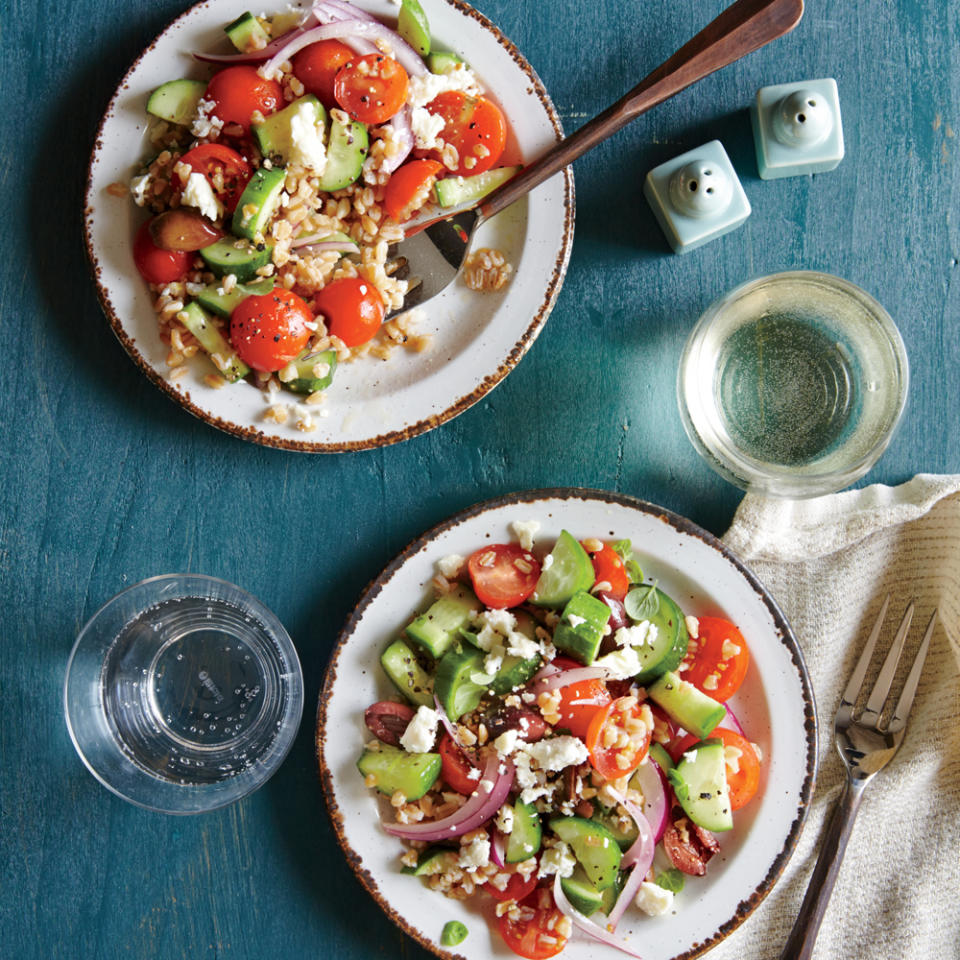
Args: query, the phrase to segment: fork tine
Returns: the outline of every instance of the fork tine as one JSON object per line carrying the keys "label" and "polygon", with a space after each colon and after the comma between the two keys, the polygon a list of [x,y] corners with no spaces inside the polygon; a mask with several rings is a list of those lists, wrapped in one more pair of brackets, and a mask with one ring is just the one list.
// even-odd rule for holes
{"label": "fork tine", "polygon": [[840,707],[853,707],[859,694],[880,633],[889,604],[890,597],[888,593],[884,600],[878,616],[853,672],[844,691]]}
{"label": "fork tine", "polygon": [[880,713],[889,694],[912,618],[916,601],[911,600],[905,612],[893,642],[883,664],[874,686],[871,692],[861,719],[865,723],[878,723]]}
{"label": "fork tine", "polygon": [[910,711],[917,688],[938,614],[937,608],[932,615],[902,691],[890,723],[890,732],[895,732],[905,724]]}

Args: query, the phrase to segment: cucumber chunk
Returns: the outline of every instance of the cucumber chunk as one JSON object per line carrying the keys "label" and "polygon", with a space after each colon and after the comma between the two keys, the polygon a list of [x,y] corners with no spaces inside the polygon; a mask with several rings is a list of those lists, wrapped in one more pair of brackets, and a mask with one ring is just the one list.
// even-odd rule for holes
{"label": "cucumber chunk", "polygon": [[596,804],[595,811],[591,819],[607,828],[615,838],[618,845],[624,853],[636,840],[640,831],[631,817],[629,825],[625,828],[621,826],[620,819],[614,810]]}
{"label": "cucumber chunk", "polygon": [[408,753],[402,749],[385,744],[379,744],[379,750],[365,749],[357,763],[358,768],[365,777],[373,773],[376,779],[376,790],[390,797],[398,790],[410,801],[419,799],[431,788],[439,776],[442,764],[439,753]]}
{"label": "cucumber chunk", "polygon": [[251,130],[263,155],[288,164],[294,156],[293,129],[295,118],[303,124],[315,126],[320,137],[325,135],[327,115],[325,109],[317,97],[309,94],[295,100],[283,109],[267,117],[263,121],[251,124]]}
{"label": "cucumber chunk", "polygon": [[590,882],[600,891],[614,884],[617,878],[622,857],[622,852],[613,834],[603,825],[595,821],[577,817],[565,817],[550,820],[550,827],[559,838],[570,845],[577,859],[583,867]]}
{"label": "cucumber chunk", "polygon": [[266,31],[254,15],[250,12],[246,12],[229,24],[224,29],[236,49],[242,53],[246,53],[263,48],[268,43],[270,38]]}
{"label": "cucumber chunk", "polygon": [[345,125],[334,119],[331,123],[327,148],[327,162],[319,181],[319,190],[331,192],[347,187],[359,177],[368,152],[369,140],[366,126],[358,121],[352,121]]}
{"label": "cucumber chunk", "polygon": [[472,591],[462,585],[458,585],[449,593],[437,599],[424,614],[417,617],[406,629],[407,636],[423,648],[433,657],[438,659],[452,647],[458,638],[459,630],[469,624],[473,613],[479,610],[481,605]]}
{"label": "cucumber chunk", "polygon": [[225,237],[200,250],[199,254],[212,273],[220,279],[232,273],[239,283],[258,280],[257,270],[264,266],[270,261],[272,248],[264,244],[253,244],[249,240],[232,237]]}
{"label": "cucumber chunk", "polygon": [[651,760],[657,763],[663,773],[667,774],[674,766],[672,759],[663,745],[657,742],[651,742],[648,752]]}
{"label": "cucumber chunk", "polygon": [[726,709],[723,704],[711,698],[673,672],[669,670],[647,688],[648,696],[666,711],[669,716],[683,728],[701,738],[706,738],[712,731],[726,716]]}
{"label": "cucumber chunk", "polygon": [[310,352],[305,350],[293,363],[298,375],[293,379],[285,384],[287,388],[297,393],[308,394],[325,389],[332,383],[337,361],[336,351],[332,349],[318,352]]}
{"label": "cucumber chunk", "polygon": [[563,529],[548,559],[544,561],[541,574],[531,599],[534,604],[549,607],[563,607],[577,592],[589,590],[594,582],[594,569],[591,559],[584,549],[568,531]]}
{"label": "cucumber chunk", "polygon": [[388,677],[405,697],[414,704],[433,707],[433,679],[419,664],[407,644],[400,638],[390,644],[381,655],[380,662]]}
{"label": "cucumber chunk", "polygon": [[271,219],[279,205],[286,179],[286,170],[281,167],[273,167],[269,169],[262,167],[255,171],[240,197],[233,215],[231,227],[234,234],[252,240],[265,233]]}
{"label": "cucumber chunk", "polygon": [[420,876],[431,876],[445,871],[455,866],[459,857],[459,853],[447,847],[433,846],[421,851],[416,867],[403,867],[401,872],[409,875]]}
{"label": "cucumber chunk", "polygon": [[541,847],[542,839],[542,828],[539,814],[534,806],[518,800],[513,807],[513,825],[505,846],[504,858],[506,863],[515,863],[524,861],[538,853]]}
{"label": "cucumber chunk", "polygon": [[403,0],[398,17],[398,34],[423,57],[427,56],[430,52],[431,42],[429,24],[426,14],[418,0]]}
{"label": "cucumber chunk", "polygon": [[[503,657],[502,665],[488,687],[497,695],[504,695],[523,685],[534,676],[541,664],[541,655],[526,659],[514,654],[508,654]],[[516,620],[516,630],[535,641],[536,623],[530,615],[518,610],[515,614]],[[468,638],[468,642],[476,644],[475,635],[472,640]]]}
{"label": "cucumber chunk", "polygon": [[431,73],[441,75],[448,73],[464,61],[456,53],[443,51],[434,51],[429,53],[425,58],[427,66]]}
{"label": "cucumber chunk", "polygon": [[585,916],[589,916],[601,908],[603,903],[603,894],[591,883],[582,867],[578,864],[573,873],[570,877],[561,878],[561,887],[573,907]]}
{"label": "cucumber chunk", "polygon": [[560,621],[555,630],[553,641],[557,649],[569,654],[585,665],[593,663],[604,635],[604,631],[612,612],[606,603],[583,590],[573,596],[564,608]]}
{"label": "cucumber chunk", "polygon": [[197,114],[197,105],[207,87],[207,82],[187,79],[177,79],[165,83],[152,92],[148,99],[146,108],[148,113],[161,119],[180,125],[190,125]]}
{"label": "cucumber chunk", "polygon": [[717,739],[708,739],[690,748],[668,775],[678,801],[686,814],[694,823],[710,831],[719,832],[732,829],[733,823],[727,780],[723,741]]}
{"label": "cucumber chunk", "polygon": [[183,325],[197,340],[206,352],[212,356],[217,355],[228,361],[223,369],[217,368],[222,376],[230,382],[235,382],[249,374],[250,370],[236,355],[232,346],[213,322],[212,318],[196,301],[187,304],[180,319]]}
{"label": "cucumber chunk", "polygon": [[228,319],[237,305],[249,296],[254,295],[263,295],[272,292],[274,285],[274,279],[265,279],[249,284],[237,284],[229,293],[220,291],[224,290],[220,284],[214,283],[209,285],[197,295],[197,302],[206,309],[221,317]]}
{"label": "cucumber chunk", "polygon": [[641,585],[627,595],[645,592],[644,596],[648,598],[642,604],[644,614],[641,619],[648,621],[658,629],[654,641],[634,648],[638,655],[642,668],[635,678],[638,684],[647,685],[668,670],[675,670],[685,657],[689,640],[684,616],[674,600],[654,585]]}
{"label": "cucumber chunk", "polygon": [[468,177],[449,176],[437,181],[434,186],[435,199],[441,207],[452,207],[467,203],[476,203],[521,171],[520,165],[493,169]]}
{"label": "cucumber chunk", "polygon": [[488,688],[486,684],[478,684],[471,679],[474,674],[482,674],[485,656],[483,652],[472,647],[449,649],[439,661],[434,682],[434,691],[450,720],[455,721],[461,716],[475,709]]}

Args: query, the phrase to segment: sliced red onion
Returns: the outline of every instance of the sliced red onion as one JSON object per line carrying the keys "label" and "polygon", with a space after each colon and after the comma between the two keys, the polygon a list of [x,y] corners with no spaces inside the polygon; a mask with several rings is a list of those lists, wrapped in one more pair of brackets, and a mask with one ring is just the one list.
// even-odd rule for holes
{"label": "sliced red onion", "polygon": [[552,676],[557,675],[561,672],[560,668],[551,662],[545,664],[534,676],[531,680],[531,684],[535,684],[542,680]]}
{"label": "sliced red onion", "polygon": [[395,58],[406,70],[408,74],[416,76],[427,73],[426,68],[420,56],[398,34],[376,21],[355,19],[335,22],[313,28],[300,33],[274,53],[261,69],[261,73],[267,77],[273,76],[282,62],[290,59],[303,48],[321,40],[332,39],[358,38],[373,41],[380,39],[387,41],[391,45]]}
{"label": "sliced red onion", "polygon": [[[332,20],[350,20],[375,21],[375,17],[367,12],[344,0],[317,0],[312,7],[313,15],[323,22],[328,22]],[[324,20],[325,15],[328,19]]]}
{"label": "sliced red onion", "polygon": [[563,892],[560,876],[556,874],[553,889],[554,901],[561,912],[569,918],[573,925],[592,938],[617,949],[641,960],[641,955],[628,947],[622,940],[581,913],[573,907]]}
{"label": "sliced red onion", "polygon": [[319,253],[332,251],[341,252],[358,252],[358,248],[357,244],[346,241],[328,241],[312,243],[305,241],[298,244],[293,244],[292,247],[296,247],[299,254],[306,253],[310,255],[315,255]]}
{"label": "sliced red onion", "polygon": [[653,831],[654,843],[659,842],[667,825],[669,813],[668,795],[666,785],[665,775],[657,763],[649,758],[640,764],[634,774],[639,784],[644,800],[642,811]]}
{"label": "sliced red onion", "polygon": [[499,830],[493,829],[491,837],[491,851],[490,853],[491,859],[496,866],[501,869],[505,867],[505,843],[503,835]]}
{"label": "sliced red onion", "polygon": [[550,675],[543,678],[534,685],[531,692],[538,694],[585,681],[591,679],[601,679],[609,676],[609,671],[602,667],[583,667],[561,671],[554,675]]}
{"label": "sliced red onion", "polygon": [[632,901],[652,865],[655,849],[655,842],[652,828],[643,811],[639,806],[623,797],[611,788],[610,792],[618,802],[624,806],[635,820],[638,830],[638,838],[622,856],[621,867],[632,867],[632,871],[608,916],[608,929],[614,930],[626,909]]}
{"label": "sliced red onion", "polygon": [[318,25],[316,17],[311,12],[299,26],[272,40],[261,49],[247,52],[223,55],[211,54],[200,51],[192,53],[195,59],[205,62],[238,64],[249,63],[257,63],[267,60],[297,36]]}
{"label": "sliced red onion", "polygon": [[447,715],[438,697],[434,693],[433,698],[436,711],[442,725],[455,744],[459,742],[455,727]]}
{"label": "sliced red onion", "polygon": [[391,173],[401,165],[413,149],[414,141],[411,118],[411,109],[408,103],[389,121],[394,131],[394,139],[399,145],[399,151],[391,157],[386,158],[382,164],[382,168],[386,173]]}
{"label": "sliced red onion", "polygon": [[749,740],[742,726],[735,715],[730,708],[725,702],[726,714],[718,726],[722,728],[726,728],[732,730],[745,738]]}
{"label": "sliced red onion", "polygon": [[601,593],[597,596],[611,609],[611,615],[608,621],[608,624],[613,632],[621,628],[627,627],[630,623],[630,621],[626,614],[622,601],[605,593]]}
{"label": "sliced red onion", "polygon": [[515,768],[511,760],[501,760],[495,751],[490,751],[489,757],[482,772],[477,791],[452,815],[438,821],[408,825],[396,823],[386,823],[382,826],[387,833],[407,839],[431,841],[454,838],[481,826],[494,816],[508,796],[515,778]]}

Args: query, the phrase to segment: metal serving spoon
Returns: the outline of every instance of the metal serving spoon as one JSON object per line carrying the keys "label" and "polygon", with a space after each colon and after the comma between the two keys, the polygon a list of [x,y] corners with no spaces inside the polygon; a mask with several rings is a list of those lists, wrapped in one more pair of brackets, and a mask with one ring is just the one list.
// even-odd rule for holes
{"label": "metal serving spoon", "polygon": [[684,46],[613,105],[560,142],[480,202],[437,221],[435,214],[406,224],[406,237],[391,254],[407,261],[408,275],[419,279],[419,285],[408,294],[403,309],[430,300],[450,284],[460,270],[475,233],[483,223],[642,114],[706,76],[756,50],[793,29],[803,16],[803,0],[737,0]]}

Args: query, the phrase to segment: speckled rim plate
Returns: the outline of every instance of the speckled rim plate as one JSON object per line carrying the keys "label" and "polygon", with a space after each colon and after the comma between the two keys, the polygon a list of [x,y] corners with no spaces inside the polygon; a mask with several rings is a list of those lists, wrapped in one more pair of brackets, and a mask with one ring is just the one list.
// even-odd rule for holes
{"label": "speckled rim plate", "polygon": [[[142,372],[172,399],[208,424],[242,438],[273,447],[306,452],[336,452],[382,447],[429,431],[467,409],[501,381],[526,353],[545,323],[560,290],[572,246],[574,211],[572,172],[567,168],[485,225],[474,245],[503,249],[516,271],[505,293],[478,295],[459,282],[432,302],[418,332],[432,334],[432,347],[421,355],[397,348],[387,363],[369,358],[340,367],[311,433],[300,432],[292,424],[266,423],[264,394],[245,382],[218,390],[204,384],[203,377],[214,370],[205,357],[195,357],[185,378],[170,381],[166,349],[159,339],[150,294],[132,265],[132,236],[145,215],[128,199],[109,195],[109,184],[128,181],[141,157],[147,154],[145,101],[150,91],[166,80],[181,76],[206,77],[210,71],[187,54],[194,49],[230,51],[222,27],[247,9],[246,0],[204,0],[175,19],[135,61],[115,93],[100,124],[89,168],[84,220],[86,246],[100,301],[115,334]],[[540,79],[517,49],[491,22],[461,0],[423,0],[437,48],[456,50],[473,66],[487,89],[508,113],[521,157],[535,158],[563,136],[560,121]],[[356,0],[357,5],[389,21],[396,19],[397,7],[388,0]]]}
{"label": "speckled rim plate", "polygon": [[[760,795],[736,815],[734,832],[721,837],[721,852],[711,861],[706,879],[690,878],[673,914],[653,919],[631,909],[617,931],[648,960],[687,960],[712,948],[745,920],[768,893],[782,871],[799,837],[814,788],[817,741],[814,697],[799,646],[781,611],[756,577],[716,538],[677,514],[626,495],[581,489],[549,489],[507,495],[466,509],[425,533],[405,548],[367,588],[342,631],[328,667],[318,706],[317,756],[328,807],[337,836],[352,869],[390,918],[423,946],[442,957],[481,960],[512,957],[491,921],[491,897],[479,896],[467,905],[431,892],[417,880],[400,873],[400,845],[378,829],[377,805],[355,768],[360,748],[369,736],[362,719],[366,705],[395,693],[377,663],[380,652],[427,600],[436,559],[453,552],[466,556],[485,543],[510,539],[510,522],[537,520],[543,525],[537,539],[545,548],[565,527],[577,537],[630,538],[646,575],[655,577],[686,613],[724,615],[738,624],[750,644],[752,664],[745,683],[731,703],[751,739],[760,744],[764,757]],[[560,955],[569,960],[595,960],[620,954],[578,934]],[[464,922],[471,933],[454,951],[438,943],[443,926],[449,919]]]}

